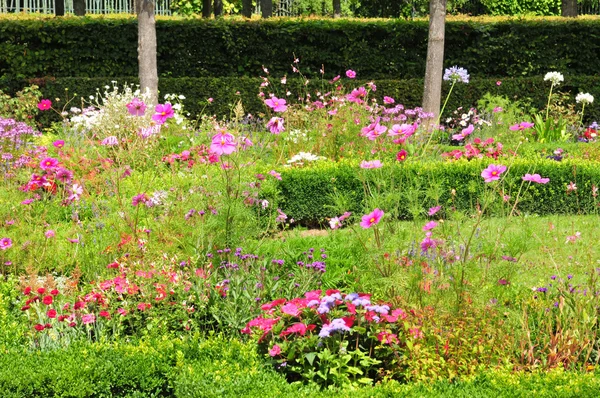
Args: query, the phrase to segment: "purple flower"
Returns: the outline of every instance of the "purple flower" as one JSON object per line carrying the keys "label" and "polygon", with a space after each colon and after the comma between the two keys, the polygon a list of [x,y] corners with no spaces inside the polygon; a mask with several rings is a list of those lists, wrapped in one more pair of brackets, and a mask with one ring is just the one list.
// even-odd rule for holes
{"label": "purple flower", "polygon": [[453,83],[461,82],[466,84],[469,83],[469,79],[470,77],[466,69],[457,66],[453,66],[453,67],[445,69],[444,75],[443,76],[443,80],[447,81],[451,81]]}

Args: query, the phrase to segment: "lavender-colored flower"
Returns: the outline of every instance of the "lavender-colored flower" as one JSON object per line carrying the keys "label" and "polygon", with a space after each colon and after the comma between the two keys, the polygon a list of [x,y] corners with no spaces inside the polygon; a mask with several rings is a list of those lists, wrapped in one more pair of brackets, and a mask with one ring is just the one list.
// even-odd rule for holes
{"label": "lavender-colored flower", "polygon": [[466,69],[457,66],[453,66],[453,67],[445,69],[444,75],[443,76],[443,80],[447,81],[451,81],[453,84],[458,82],[468,84],[470,77]]}
{"label": "lavender-colored flower", "polygon": [[337,318],[333,320],[332,319],[331,323],[324,325],[319,333],[319,337],[322,338],[330,337],[332,333],[337,331],[342,332],[350,332],[351,328],[347,326],[344,320],[340,318]]}

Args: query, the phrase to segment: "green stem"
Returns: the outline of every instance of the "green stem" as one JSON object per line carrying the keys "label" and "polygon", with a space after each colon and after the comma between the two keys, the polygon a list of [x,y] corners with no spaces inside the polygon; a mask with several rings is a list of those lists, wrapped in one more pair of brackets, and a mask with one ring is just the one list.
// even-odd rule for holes
{"label": "green stem", "polygon": [[582,105],[581,118],[580,123],[582,127],[583,125],[583,119],[585,107],[585,102],[583,102]]}
{"label": "green stem", "polygon": [[[441,110],[436,120],[435,126],[438,127],[443,113],[445,109],[452,92],[454,87],[456,83],[456,80],[453,80],[451,87],[445,100]],[[421,155],[422,156],[426,153],[426,149],[427,149],[430,143],[433,136],[433,131],[432,131],[426,144],[423,149],[423,151]]]}
{"label": "green stem", "polygon": [[549,112],[549,108],[551,100],[552,93],[554,85],[554,83],[552,83],[549,94],[548,99],[546,110],[546,121],[548,118]]}

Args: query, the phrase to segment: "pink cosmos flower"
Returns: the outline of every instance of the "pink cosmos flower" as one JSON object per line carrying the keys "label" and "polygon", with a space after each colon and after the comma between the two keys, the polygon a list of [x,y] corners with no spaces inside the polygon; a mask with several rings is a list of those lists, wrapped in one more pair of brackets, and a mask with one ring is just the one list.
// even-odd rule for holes
{"label": "pink cosmos flower", "polygon": [[138,204],[143,204],[147,203],[150,199],[147,194],[143,193],[139,193],[141,194],[135,195],[132,199],[132,204],[134,207],[140,205]]}
{"label": "pink cosmos flower", "polygon": [[232,134],[222,131],[212,137],[212,142],[210,147],[210,151],[218,155],[228,155],[236,151],[236,147],[235,138]]}
{"label": "pink cosmos flower", "polygon": [[166,102],[168,103],[162,104],[157,104],[155,108],[155,113],[152,117],[152,120],[159,124],[164,124],[167,119],[174,117],[174,111],[170,103]]}
{"label": "pink cosmos flower", "polygon": [[364,215],[363,215],[362,219],[361,224],[359,225],[365,229],[371,228],[370,227],[379,223],[384,214],[384,212],[376,207],[371,213]]}
{"label": "pink cosmos flower", "polygon": [[149,127],[142,128],[138,131],[138,135],[142,138],[146,139],[152,136],[160,134],[161,126],[160,124],[157,124]]}
{"label": "pink cosmos flower", "polygon": [[127,104],[126,105],[127,108],[129,113],[134,116],[144,116],[146,109],[146,104],[140,99],[136,97],[131,100],[132,101]]}
{"label": "pink cosmos flower", "polygon": [[329,222],[331,229],[338,229],[343,225],[338,217],[333,217],[335,218],[331,218]]}
{"label": "pink cosmos flower", "polygon": [[574,235],[568,236],[566,238],[566,242],[564,243],[574,243],[580,238],[581,234],[580,232],[576,232]]}
{"label": "pink cosmos flower", "polygon": [[352,90],[352,92],[346,96],[346,99],[350,102],[356,103],[358,104],[362,104],[367,95],[367,92],[365,88],[361,86],[361,87]]}
{"label": "pink cosmos flower", "polygon": [[285,130],[284,123],[284,119],[279,117],[272,117],[269,121],[266,126],[270,131],[273,134],[279,134]]}
{"label": "pink cosmos flower", "polygon": [[437,242],[435,240],[431,239],[432,233],[428,230],[425,237],[420,244],[422,252],[423,252],[427,253],[430,248],[434,248],[437,246]]}
{"label": "pink cosmos flower", "polygon": [[379,119],[378,117],[376,121],[361,129],[361,134],[366,137],[370,140],[372,141],[387,131],[387,127],[379,125]]}
{"label": "pink cosmos flower", "polygon": [[57,159],[51,158],[45,158],[45,159],[41,161],[40,166],[41,169],[46,170],[46,171],[55,169],[58,165],[59,163]]}
{"label": "pink cosmos flower", "polygon": [[49,239],[55,237],[55,231],[53,230],[47,230],[44,234],[47,239]]}
{"label": "pink cosmos flower", "polygon": [[396,124],[391,127],[391,128],[388,132],[388,136],[392,137],[401,135],[402,136],[408,137],[414,134],[418,126],[416,123],[414,124],[402,124],[400,125]]}
{"label": "pink cosmos flower", "polygon": [[384,96],[383,100],[384,104],[394,104],[395,102],[394,98],[388,96]]}
{"label": "pink cosmos flower", "polygon": [[12,247],[13,243],[11,239],[6,237],[1,239],[0,240],[0,250],[6,250]]}
{"label": "pink cosmos flower", "polygon": [[370,169],[381,168],[383,165],[381,161],[380,160],[376,160],[368,161],[363,160],[360,164],[360,167],[364,169]]}
{"label": "pink cosmos flower", "polygon": [[437,206],[430,208],[428,212],[428,215],[431,216],[435,215],[441,208],[441,206]]}
{"label": "pink cosmos flower", "polygon": [[407,151],[403,149],[397,153],[396,158],[398,161],[402,162],[406,160],[407,156]]}
{"label": "pink cosmos flower", "polygon": [[57,148],[61,148],[64,147],[65,143],[64,140],[57,140],[53,142],[53,146]]}
{"label": "pink cosmos flower", "polygon": [[286,100],[284,99],[280,99],[274,96],[269,99],[265,100],[265,104],[271,108],[276,112],[285,112],[287,109]]}
{"label": "pink cosmos flower", "polygon": [[530,128],[534,126],[534,123],[525,122],[521,122],[521,123],[511,126],[508,128],[512,131],[522,131],[526,129]]}
{"label": "pink cosmos flower", "polygon": [[487,168],[482,171],[481,175],[486,183],[497,180],[499,180],[502,173],[506,171],[507,167],[503,165],[498,165],[490,164]]}
{"label": "pink cosmos flower", "polygon": [[59,168],[56,172],[56,179],[61,182],[64,183],[70,183],[72,180],[73,176],[73,172],[67,169],[63,168]]}
{"label": "pink cosmos flower", "polygon": [[281,174],[275,171],[276,170],[272,170],[268,173],[277,179],[278,180],[282,180]]}
{"label": "pink cosmos flower", "polygon": [[356,77],[356,72],[352,70],[347,70],[346,72],[346,76],[351,79],[357,78]]}
{"label": "pink cosmos flower", "polygon": [[433,221],[430,221],[423,226],[422,230],[425,231],[429,231],[433,229],[438,226],[437,222]]}
{"label": "pink cosmos flower", "polygon": [[50,100],[46,99],[42,99],[37,105],[38,109],[42,111],[45,111],[51,109],[52,105],[52,103]]}
{"label": "pink cosmos flower", "polygon": [[119,144],[118,140],[116,136],[109,136],[102,140],[100,144],[104,146],[115,146]]}
{"label": "pink cosmos flower", "polygon": [[73,201],[73,200],[77,201],[83,193],[83,187],[80,185],[76,183],[72,186],[71,190],[71,194],[68,199],[69,201]]}
{"label": "pink cosmos flower", "polygon": [[471,123],[469,126],[461,131],[461,133],[455,134],[452,137],[453,141],[454,140],[460,141],[464,139],[474,131],[474,127]]}
{"label": "pink cosmos flower", "polygon": [[570,182],[567,187],[567,193],[569,193],[577,191],[577,187],[575,183],[574,182]]}
{"label": "pink cosmos flower", "polygon": [[274,345],[269,351],[269,355],[272,357],[274,357],[280,354],[281,353],[281,349],[278,345]]}
{"label": "pink cosmos flower", "polygon": [[521,178],[525,181],[533,182],[541,184],[545,184],[549,182],[549,178],[542,178],[539,174],[535,174],[531,175],[532,174],[527,174]]}

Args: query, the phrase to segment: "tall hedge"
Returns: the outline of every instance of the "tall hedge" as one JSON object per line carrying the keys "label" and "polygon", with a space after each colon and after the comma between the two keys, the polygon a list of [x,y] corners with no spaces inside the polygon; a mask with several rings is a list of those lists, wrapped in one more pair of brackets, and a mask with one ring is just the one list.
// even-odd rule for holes
{"label": "tall hedge", "polygon": [[[323,64],[328,79],[351,68],[363,79],[403,79],[423,77],[426,53],[428,25],[427,21],[298,19],[248,20],[223,19],[211,20],[170,18],[157,20],[158,52],[158,67],[161,77],[188,77],[259,76],[263,64],[276,76],[289,75],[294,55],[300,58],[300,69],[309,76],[317,76]],[[509,77],[540,75],[552,70],[558,70],[568,75],[595,75],[599,72],[600,44],[600,20],[593,18],[570,20],[552,19],[513,19],[482,22],[467,20],[446,22],[446,66],[457,65],[467,68],[473,77]],[[109,77],[137,75],[137,19],[130,17],[104,18],[64,18],[0,17],[0,74],[19,77]]]}

